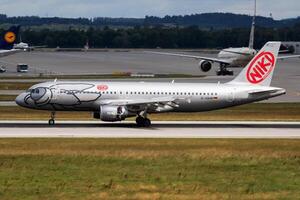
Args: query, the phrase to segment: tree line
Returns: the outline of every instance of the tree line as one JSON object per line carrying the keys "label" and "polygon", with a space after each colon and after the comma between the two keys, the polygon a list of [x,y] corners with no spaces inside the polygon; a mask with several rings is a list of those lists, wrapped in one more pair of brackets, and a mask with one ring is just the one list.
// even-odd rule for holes
{"label": "tree line", "polygon": [[[218,48],[233,47],[248,46],[249,35],[250,30],[246,28],[240,28],[217,30],[203,30],[196,26],[181,28],[177,27],[171,28],[159,27],[137,27],[128,29],[114,29],[107,27],[101,29],[91,27],[83,30],[75,29],[71,27],[66,30],[44,29],[40,30],[32,29],[26,29],[21,32],[22,41],[29,43],[31,45],[46,45],[52,48],[58,47],[73,48],[82,48],[88,40],[90,47],[97,48]],[[267,41],[272,41],[276,40],[283,41],[300,41],[300,24],[297,24],[292,27],[286,28],[267,28],[257,27],[255,35],[255,48],[259,48],[264,45]]]}
{"label": "tree line", "polygon": [[[84,18],[74,18],[52,17],[24,16],[13,17],[9,17],[4,14],[0,14],[0,24],[18,24],[24,26],[58,25],[73,25],[101,27],[106,26],[119,26],[124,27],[147,26],[156,26],[158,25],[188,27],[191,26],[197,26],[201,28],[212,28],[216,29],[229,28],[246,28],[251,26],[252,16],[239,14],[227,13],[201,13],[203,14],[180,15],[170,16],[168,15],[164,17],[147,16],[143,18],[114,18],[106,17]],[[271,17],[267,17],[257,16],[256,22],[258,26],[267,27],[281,27],[292,26],[297,23],[300,23],[300,18],[293,18],[289,19],[275,20]]]}

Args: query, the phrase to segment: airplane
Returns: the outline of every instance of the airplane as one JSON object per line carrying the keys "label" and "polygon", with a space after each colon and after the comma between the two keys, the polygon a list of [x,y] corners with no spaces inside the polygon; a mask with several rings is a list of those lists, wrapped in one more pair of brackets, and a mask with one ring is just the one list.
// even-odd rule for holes
{"label": "airplane", "polygon": [[17,52],[19,50],[13,49],[13,46],[19,33],[19,26],[11,26],[9,29],[4,32],[3,36],[1,36],[0,43],[0,56],[6,56],[13,53]]}
{"label": "airplane", "polygon": [[133,117],[137,116],[136,122],[139,127],[147,127],[151,126],[151,122],[147,114],[166,112],[202,112],[231,107],[264,100],[282,95],[286,93],[285,89],[270,86],[281,42],[268,42],[262,49],[241,72],[236,78],[229,82],[223,84],[219,83],[193,83],[157,82],[153,83],[139,82],[113,82],[91,81],[55,81],[41,83],[34,85],[24,92],[17,96],[15,101],[19,106],[31,109],[44,110],[51,111],[51,116],[48,122],[50,126],[55,124],[55,114],[59,111],[82,111],[93,112],[94,119],[98,119],[108,122],[115,122],[124,120],[129,117]]}
{"label": "airplane", "polygon": [[[256,17],[256,0],[254,2],[254,12],[250,34],[249,44],[248,47],[227,48],[222,50],[218,53],[217,58],[207,57],[192,55],[172,53],[156,52],[150,51],[146,51],[146,52],[154,54],[162,55],[173,56],[196,59],[200,61],[198,65],[200,69],[204,72],[209,72],[212,68],[212,63],[219,63],[220,68],[217,72],[218,76],[234,75],[232,70],[228,70],[228,68],[242,68],[257,54],[257,50],[254,49],[254,44]],[[299,58],[300,55],[291,55],[287,56],[282,56],[278,57],[278,59]],[[284,52],[286,51],[281,51]]]}
{"label": "airplane", "polygon": [[15,44],[14,43],[13,49],[16,49],[26,51],[31,51],[35,49],[36,48],[44,48],[48,47],[46,45],[40,46],[31,46],[27,43],[22,42],[22,39],[20,35],[20,42]]}

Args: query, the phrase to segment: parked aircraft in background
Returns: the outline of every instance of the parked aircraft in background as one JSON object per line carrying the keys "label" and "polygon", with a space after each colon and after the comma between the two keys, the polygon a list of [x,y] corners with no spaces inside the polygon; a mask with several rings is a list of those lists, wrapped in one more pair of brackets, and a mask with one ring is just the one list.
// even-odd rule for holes
{"label": "parked aircraft in background", "polygon": [[94,113],[94,118],[111,122],[124,120],[129,117],[137,116],[136,120],[137,126],[147,127],[151,125],[151,121],[147,118],[148,114],[164,112],[195,112],[215,110],[259,101],[282,95],[286,93],[285,89],[270,86],[271,81],[275,67],[281,42],[269,42],[263,48],[242,71],[234,80],[224,84],[182,83],[176,83],[172,82],[168,83],[122,82],[106,82],[82,81],[78,82],[68,81],[58,81],[41,83],[33,86],[16,98],[16,103],[21,106],[27,108],[51,111],[50,125],[55,124],[55,113],[58,111],[88,111]]}
{"label": "parked aircraft in background", "polygon": [[[189,58],[200,60],[199,65],[200,70],[204,72],[209,72],[212,68],[212,63],[219,63],[220,68],[217,72],[217,76],[233,75],[233,71],[227,68],[239,68],[243,67],[255,56],[257,52],[254,48],[255,25],[256,13],[256,0],[254,0],[254,12],[249,41],[248,47],[228,48],[222,50],[218,53],[217,58],[207,57],[192,55],[172,53],[156,52],[149,52],[155,54],[173,56]],[[290,58],[300,57],[300,55],[291,55],[289,56],[280,56],[279,59],[283,59]]]}
{"label": "parked aircraft in background", "polygon": [[20,42],[15,44],[14,44],[13,48],[16,49],[26,51],[31,51],[35,49],[36,48],[44,48],[48,47],[46,45],[40,46],[31,46],[27,43],[22,42],[21,36],[20,38]]}

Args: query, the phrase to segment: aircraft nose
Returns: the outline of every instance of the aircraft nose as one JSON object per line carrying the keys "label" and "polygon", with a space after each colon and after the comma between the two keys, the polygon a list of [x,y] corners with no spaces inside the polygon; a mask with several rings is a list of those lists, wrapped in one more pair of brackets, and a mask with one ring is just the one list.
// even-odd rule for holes
{"label": "aircraft nose", "polygon": [[26,94],[22,93],[16,97],[15,101],[17,105],[24,107],[25,105],[25,100],[24,102],[25,95]]}

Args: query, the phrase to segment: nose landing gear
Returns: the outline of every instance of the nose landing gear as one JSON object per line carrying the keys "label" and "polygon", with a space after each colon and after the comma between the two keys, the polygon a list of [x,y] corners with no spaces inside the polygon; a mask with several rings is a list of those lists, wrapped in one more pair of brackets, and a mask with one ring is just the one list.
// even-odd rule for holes
{"label": "nose landing gear", "polygon": [[56,113],[55,112],[51,112],[51,117],[48,122],[49,125],[51,126],[55,125],[55,115]]}

